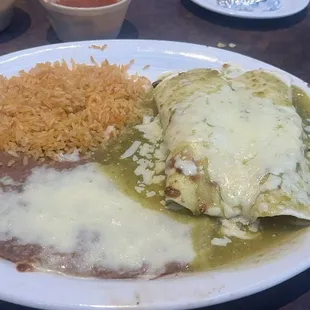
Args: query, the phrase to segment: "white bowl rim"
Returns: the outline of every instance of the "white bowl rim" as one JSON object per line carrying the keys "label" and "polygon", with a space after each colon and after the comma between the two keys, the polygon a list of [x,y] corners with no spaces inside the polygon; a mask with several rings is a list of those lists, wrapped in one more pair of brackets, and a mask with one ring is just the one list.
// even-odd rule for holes
{"label": "white bowl rim", "polygon": [[131,1],[129,0],[118,0],[118,2],[114,4],[107,5],[95,7],[86,8],[82,7],[72,7],[59,4],[52,2],[48,0],[40,0],[47,5],[51,5],[49,6],[54,7],[61,10],[66,10],[72,12],[76,11],[81,12],[94,12],[100,10],[100,11],[103,10],[116,8],[127,2]]}

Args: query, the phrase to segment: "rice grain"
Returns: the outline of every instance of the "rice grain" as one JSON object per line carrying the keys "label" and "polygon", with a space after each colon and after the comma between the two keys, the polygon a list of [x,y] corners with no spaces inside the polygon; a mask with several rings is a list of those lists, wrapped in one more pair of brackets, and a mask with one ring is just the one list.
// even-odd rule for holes
{"label": "rice grain", "polygon": [[21,154],[36,159],[48,157],[57,160],[57,154],[62,153],[70,154],[78,150],[81,154],[86,154],[90,151],[96,150],[105,140],[105,131],[110,126],[114,127],[113,136],[126,125],[139,120],[144,109],[143,100],[146,92],[145,88],[151,84],[145,77],[131,76],[126,72],[133,61],[126,65],[111,65],[107,60],[98,64],[93,57],[91,60],[94,65],[78,64],[71,60],[70,68],[65,61],[52,63],[48,62],[38,64],[28,72],[20,71],[18,76],[7,78],[0,76],[0,150],[12,154]]}

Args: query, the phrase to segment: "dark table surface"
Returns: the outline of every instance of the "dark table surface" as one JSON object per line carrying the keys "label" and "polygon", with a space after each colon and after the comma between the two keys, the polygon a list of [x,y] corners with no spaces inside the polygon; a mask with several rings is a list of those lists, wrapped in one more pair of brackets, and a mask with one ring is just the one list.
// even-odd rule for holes
{"label": "dark table surface", "polygon": [[[180,41],[215,46],[219,42],[228,43],[232,42],[237,44],[233,51],[256,58],[285,70],[305,80],[310,82],[310,14],[305,10],[294,16],[282,19],[265,21],[241,20],[222,16],[202,9],[187,0],[133,0],[125,21],[119,38],[124,39],[155,39]],[[23,49],[47,44],[51,44],[59,42],[47,19],[46,15],[37,0],[17,0],[13,21],[10,27],[0,34],[0,55]],[[296,277],[278,286],[258,294],[236,301],[208,308],[210,310],[310,310],[310,269]],[[28,310],[30,309],[0,301],[0,310]]]}

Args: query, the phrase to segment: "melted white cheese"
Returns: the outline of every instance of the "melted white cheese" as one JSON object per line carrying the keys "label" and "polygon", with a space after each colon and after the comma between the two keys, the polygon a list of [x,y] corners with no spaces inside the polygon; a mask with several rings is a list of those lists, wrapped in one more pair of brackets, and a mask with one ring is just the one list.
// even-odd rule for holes
{"label": "melted white cheese", "polygon": [[155,149],[155,146],[151,144],[145,143],[141,146],[139,153],[140,156],[145,157],[149,159],[152,158],[152,155]]}
{"label": "melted white cheese", "polygon": [[[223,235],[230,237],[234,237],[245,240],[252,239],[258,236],[257,234],[251,233],[251,232],[257,232],[258,230],[258,222],[253,223],[248,226],[249,223],[245,223],[244,226],[247,227],[251,227],[251,229],[249,228],[250,232],[249,232],[240,228],[240,223],[239,225],[238,218],[234,219],[235,218],[231,219],[225,219],[221,220],[222,227],[221,228]],[[256,231],[255,230],[256,227]]]}
{"label": "melted white cheese", "polygon": [[132,145],[123,153],[125,154],[122,154],[120,158],[123,159],[133,156],[138,149],[140,147],[141,143],[140,141],[134,141]]}
{"label": "melted white cheese", "polygon": [[215,246],[225,246],[223,247],[228,246],[226,245],[232,242],[231,239],[227,238],[229,237],[224,236],[223,238],[214,238],[211,240],[211,244]]}
{"label": "melted white cheese", "polygon": [[208,215],[213,216],[220,216],[221,214],[221,209],[218,207],[210,207],[212,208],[208,208],[207,211]]}
{"label": "melted white cheese", "polygon": [[[296,171],[296,164],[304,162],[302,135],[302,122],[294,107],[275,105],[271,100],[255,97],[243,87],[239,86],[237,90],[233,90],[229,85],[223,85],[219,91],[209,94],[202,92],[197,92],[177,103],[173,108],[171,120],[165,132],[165,142],[171,152],[183,143],[191,143],[198,145],[199,157],[208,157],[208,172],[211,180],[219,186],[223,203],[225,215],[231,217],[241,213],[247,214],[261,192],[282,186],[282,190],[293,196],[296,201],[309,205],[310,201],[307,191],[309,192],[309,186],[303,176],[310,174],[307,167],[303,175]],[[272,174],[267,182],[261,186],[262,179],[268,174]],[[280,183],[278,177],[282,178]]]}
{"label": "melted white cheese", "polygon": [[184,175],[188,176],[192,176],[197,175],[197,167],[193,161],[186,160],[182,160],[178,158],[175,163],[175,168],[177,168],[181,170]]}
{"label": "melted white cheese", "polygon": [[[158,116],[153,119],[147,116],[144,120],[142,125],[137,125],[136,129],[143,133],[143,137],[148,140],[149,143],[145,143],[139,148],[139,152],[136,153],[136,159],[133,158],[137,165],[137,167],[134,172],[136,176],[142,176],[142,183],[146,185],[157,184],[162,183],[165,179],[165,175],[160,175],[165,169],[166,150],[162,142],[163,136],[161,125]],[[137,156],[140,156],[139,160]]]}
{"label": "melted white cheese", "polygon": [[152,168],[152,165],[154,165],[151,161],[141,158],[136,162],[138,165],[134,172],[136,176],[142,176],[144,185],[145,184],[148,185],[152,184],[152,180],[155,172],[148,168]]}
{"label": "melted white cheese", "polygon": [[[26,181],[23,192],[6,192],[0,191],[0,198],[2,202],[0,206],[0,231],[7,233],[5,238],[9,239],[15,237],[19,239],[24,243],[32,243],[54,248],[56,252],[68,253],[76,251],[81,240],[86,251],[80,264],[81,268],[95,265],[115,270],[123,269],[128,270],[141,268],[144,264],[148,264],[151,273],[161,272],[166,263],[172,262],[189,263],[194,257],[194,252],[191,241],[189,226],[176,222],[162,214],[145,208],[122,193],[93,164],[87,164],[74,169],[60,172],[53,169],[36,168]],[[150,197],[154,193],[149,193]]]}
{"label": "melted white cheese", "polygon": [[143,123],[144,124],[138,125],[136,127],[139,131],[143,133],[143,137],[147,139],[151,142],[155,143],[162,139],[162,127],[161,127],[159,118],[158,116],[153,119],[155,120],[150,121],[150,118],[144,118]]}
{"label": "melted white cheese", "polygon": [[304,130],[308,133],[310,132],[310,126],[306,126],[305,128],[304,126]]}

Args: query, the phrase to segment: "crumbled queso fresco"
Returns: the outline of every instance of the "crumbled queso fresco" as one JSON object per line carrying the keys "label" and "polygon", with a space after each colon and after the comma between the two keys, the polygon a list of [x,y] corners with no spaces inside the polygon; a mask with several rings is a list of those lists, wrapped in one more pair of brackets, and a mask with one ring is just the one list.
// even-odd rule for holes
{"label": "crumbled queso fresco", "polygon": [[165,180],[165,173],[164,175],[165,167],[166,151],[162,139],[162,130],[158,116],[154,118],[147,116],[143,119],[143,124],[135,126],[139,131],[143,133],[143,137],[149,142],[143,143],[140,141],[134,141],[130,147],[122,154],[121,159],[131,158],[135,162],[137,166],[134,172],[136,176],[140,177],[134,189],[139,193],[144,193],[147,198],[153,197],[157,195],[164,196],[163,190],[158,192],[146,190],[146,186],[154,184],[162,184]]}
{"label": "crumbled queso fresco", "polygon": [[[137,166],[134,172],[136,176],[140,177],[135,187],[134,186],[135,191],[147,198],[153,197],[157,195],[164,197],[164,191],[160,190],[157,192],[153,190],[148,190],[148,186],[155,184],[162,184],[165,180],[165,162],[167,154],[163,141],[163,134],[159,118],[157,117],[153,118],[146,116],[148,117],[144,117],[143,124],[136,126],[139,131],[143,133],[143,137],[149,142],[143,143],[140,141],[134,141],[128,149],[121,155],[121,159],[131,158],[135,162]],[[248,225],[251,223],[245,223],[241,217],[236,217],[236,218],[229,220],[224,219],[220,221],[222,238],[213,238],[210,243],[214,246],[226,246],[233,241],[228,237],[234,237],[246,240],[255,238],[257,235],[254,233],[258,231],[259,221],[255,222],[249,226],[250,230],[244,230],[243,225]],[[185,175],[195,175],[197,172],[197,168],[192,162],[180,159],[178,159],[175,164],[176,167],[181,169]],[[215,216],[219,216],[218,208],[211,208],[210,212]],[[166,205],[164,198],[161,202],[162,205]]]}

